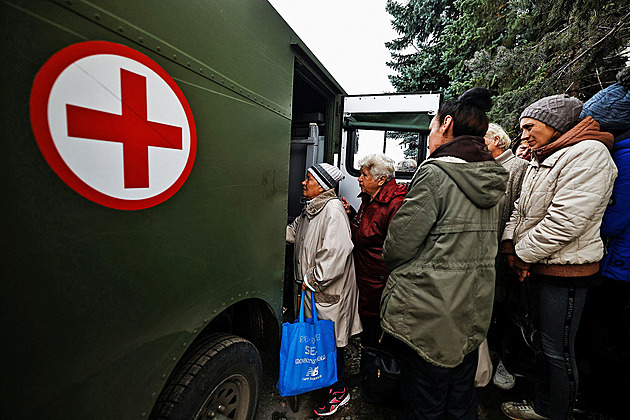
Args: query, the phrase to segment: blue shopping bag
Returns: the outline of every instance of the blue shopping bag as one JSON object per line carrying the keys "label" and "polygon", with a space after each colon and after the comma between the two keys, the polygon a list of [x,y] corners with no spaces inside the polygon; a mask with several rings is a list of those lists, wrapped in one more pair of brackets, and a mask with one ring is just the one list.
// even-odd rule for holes
{"label": "blue shopping bag", "polygon": [[280,353],[280,366],[279,379],[277,386],[281,396],[292,396],[332,385],[337,381],[336,345],[334,330],[334,322],[329,320],[318,320],[313,293],[311,293],[311,304],[313,319],[304,319],[304,307],[305,293],[303,290],[300,307],[299,316],[295,323],[283,323],[282,328],[282,337]]}

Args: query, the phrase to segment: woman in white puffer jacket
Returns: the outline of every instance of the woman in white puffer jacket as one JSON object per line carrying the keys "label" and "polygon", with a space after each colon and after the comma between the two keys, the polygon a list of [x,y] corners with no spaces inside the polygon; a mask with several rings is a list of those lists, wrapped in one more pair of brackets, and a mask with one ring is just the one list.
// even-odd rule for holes
{"label": "woman in white puffer jacket", "polygon": [[588,288],[598,281],[599,261],[603,255],[603,245],[599,232],[602,218],[610,197],[617,171],[609,152],[613,144],[613,135],[599,131],[599,124],[589,116],[577,124],[582,105],[581,101],[567,95],[556,95],[541,99],[525,109],[520,118],[523,139],[530,144],[533,158],[524,180],[520,197],[504,232],[502,250],[511,266],[521,281],[526,281],[533,319],[540,333],[545,368],[536,382],[536,396],[533,406],[526,403],[503,403],[502,408],[506,415],[516,419],[571,419],[577,391],[577,369],[574,352],[574,341]]}

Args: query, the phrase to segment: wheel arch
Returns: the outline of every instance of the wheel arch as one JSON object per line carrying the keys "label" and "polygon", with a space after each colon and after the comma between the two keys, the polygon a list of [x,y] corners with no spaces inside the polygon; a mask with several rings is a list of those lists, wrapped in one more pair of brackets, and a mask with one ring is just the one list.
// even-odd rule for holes
{"label": "wheel arch", "polygon": [[[180,375],[182,370],[204,345],[219,337],[231,335],[237,340],[243,339],[252,344],[258,352],[279,352],[280,344],[280,323],[274,310],[267,302],[261,299],[249,298],[238,302],[225,309],[211,320],[197,335],[181,356],[171,371],[160,393],[160,398],[164,393],[172,392],[171,387],[174,380]],[[165,403],[163,399],[158,398],[152,410],[154,414],[160,411]]]}
{"label": "wheel arch", "polygon": [[205,335],[221,332],[229,333],[243,338],[253,343],[259,351],[275,352],[279,351],[280,339],[280,323],[272,307],[265,301],[261,299],[249,298],[238,302],[225,309],[215,317],[208,324],[195,339],[193,346],[197,340],[203,339]]}

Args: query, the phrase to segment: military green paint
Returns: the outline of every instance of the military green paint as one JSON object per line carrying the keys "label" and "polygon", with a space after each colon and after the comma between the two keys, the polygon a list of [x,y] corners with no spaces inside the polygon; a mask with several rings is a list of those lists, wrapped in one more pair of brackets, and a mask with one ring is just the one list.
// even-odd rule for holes
{"label": "military green paint", "polygon": [[[7,59],[3,71],[2,101],[3,151],[2,155],[4,219],[1,298],[4,332],[1,363],[3,397],[0,406],[1,418],[116,419],[146,418],[173,367],[203,328],[231,304],[246,299],[264,302],[281,316],[294,59],[299,52],[290,45],[297,37],[264,0],[195,2],[191,1],[125,1],[16,1],[0,2],[2,52]],[[159,64],[179,85],[192,109],[197,129],[197,154],[193,168],[186,182],[174,196],[157,206],[137,211],[122,211],[101,206],[80,196],[55,175],[38,149],[29,123],[29,94],[35,74],[49,58],[64,47],[87,40],[103,40],[133,47]],[[324,81],[327,74],[316,61],[310,63]],[[328,87],[342,93],[335,81],[327,80]]]}

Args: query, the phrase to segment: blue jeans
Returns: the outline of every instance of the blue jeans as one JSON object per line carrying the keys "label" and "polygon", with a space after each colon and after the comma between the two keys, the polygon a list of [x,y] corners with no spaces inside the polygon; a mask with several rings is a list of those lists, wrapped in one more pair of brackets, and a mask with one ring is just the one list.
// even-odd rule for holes
{"label": "blue jeans", "polygon": [[534,406],[537,413],[552,420],[571,419],[576,398],[578,383],[578,373],[574,347],[575,339],[587,293],[587,287],[568,287],[552,285],[541,281],[537,275],[532,273],[528,280],[528,292],[532,309],[533,320],[539,329],[543,356],[543,365],[540,374],[535,381],[535,390],[536,394]]}

